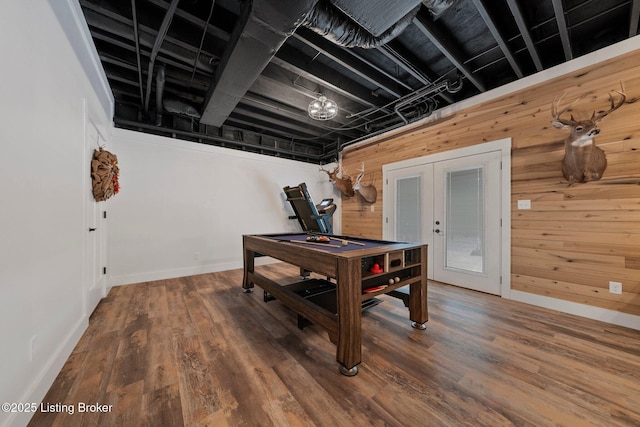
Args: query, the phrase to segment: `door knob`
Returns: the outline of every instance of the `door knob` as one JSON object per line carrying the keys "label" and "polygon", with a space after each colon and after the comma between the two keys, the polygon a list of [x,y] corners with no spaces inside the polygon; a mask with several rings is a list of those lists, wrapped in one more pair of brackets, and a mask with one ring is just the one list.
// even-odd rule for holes
{"label": "door knob", "polygon": [[434,232],[436,233],[440,233],[440,229],[435,229]]}

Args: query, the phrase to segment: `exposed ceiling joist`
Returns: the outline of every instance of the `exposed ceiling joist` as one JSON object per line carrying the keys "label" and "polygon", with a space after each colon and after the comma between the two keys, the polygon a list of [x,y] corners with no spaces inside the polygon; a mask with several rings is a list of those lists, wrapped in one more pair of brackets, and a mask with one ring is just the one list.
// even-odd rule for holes
{"label": "exposed ceiling joist", "polygon": [[[316,86],[307,88],[311,97],[324,90],[328,90],[341,96],[368,107],[376,107],[377,100],[368,89],[354,82],[348,82],[346,78],[336,72],[332,69],[317,62],[305,62],[304,58],[289,49],[283,48],[278,53],[270,62],[316,83]],[[348,83],[350,87],[346,87]]]}
{"label": "exposed ceiling joist", "polygon": [[483,0],[472,0],[474,4],[497,43],[503,54],[511,66],[518,78],[522,78],[524,75],[520,67],[502,35],[493,20],[484,4]]}
{"label": "exposed ceiling joist", "polygon": [[640,0],[632,0],[631,6],[630,20],[629,37],[632,37],[638,34],[638,28],[640,17]]}
{"label": "exposed ceiling joist", "polygon": [[[322,0],[322,12],[314,6],[313,19],[302,11],[317,0],[205,0],[173,2],[168,0],[79,0],[115,99],[115,123],[117,127],[315,163],[332,161],[340,148],[430,115],[433,110],[462,100],[636,35],[640,16],[640,0],[536,0],[506,0],[502,3],[488,0]],[[318,121],[307,116],[308,105],[321,91],[339,104],[338,114],[332,120]],[[224,109],[216,126],[199,121],[200,112],[206,109]],[[450,93],[440,84],[456,82],[461,75],[464,84]],[[240,12],[252,4],[260,9],[255,20]],[[153,59],[165,69],[164,79],[155,80]],[[144,97],[147,87],[156,100],[145,113]],[[254,55],[251,43],[263,43],[268,46],[260,55]],[[173,3],[172,25],[161,25]],[[333,27],[334,18],[346,25],[342,30]],[[331,42],[346,38],[351,48]],[[273,33],[274,26],[286,30]],[[253,40],[247,48],[242,43]]]}
{"label": "exposed ceiling joist", "polygon": [[466,66],[462,57],[461,49],[457,46],[445,35],[443,30],[439,28],[436,22],[426,15],[421,11],[413,22],[423,33],[449,60],[476,88],[482,92],[486,92],[486,87],[479,77],[475,76],[471,70]]}
{"label": "exposed ceiling joist", "polygon": [[359,78],[385,91],[390,95],[397,98],[402,96],[397,85],[387,79],[386,76],[382,75],[372,68],[360,61],[343,49],[310,31],[301,28],[293,37],[310,47],[314,49],[348,71],[353,73]]}
{"label": "exposed ceiling joist", "polygon": [[[206,28],[207,33],[223,41],[228,42],[230,37],[229,33],[225,31],[190,13],[188,13],[180,9],[175,12],[175,15],[195,25],[200,29]],[[169,8],[169,3],[162,0],[145,0],[150,3],[165,10]],[[214,3],[215,3],[215,0],[210,0]]]}
{"label": "exposed ceiling joist", "polygon": [[424,73],[419,70],[409,61],[402,55],[397,52],[392,46],[392,42],[381,47],[377,48],[381,53],[403,70],[408,73],[413,77],[424,85],[430,84],[432,80],[425,76]]}
{"label": "exposed ceiling joist", "polygon": [[135,0],[131,0],[132,19],[133,23],[134,35],[135,48],[136,56],[136,71],[138,75],[139,88],[140,96],[140,102],[142,106],[144,99],[143,83],[142,72],[142,67],[140,53],[139,33],[136,9],[136,4]]}
{"label": "exposed ceiling joist", "polygon": [[567,61],[573,59],[573,55],[571,45],[571,43],[566,22],[564,8],[561,0],[552,0],[552,3],[555,15],[556,20],[564,54]]}
{"label": "exposed ceiling joist", "polygon": [[542,71],[543,67],[534,42],[532,38],[519,5],[516,0],[506,0],[512,14],[520,32],[522,38],[533,61],[537,71]]}

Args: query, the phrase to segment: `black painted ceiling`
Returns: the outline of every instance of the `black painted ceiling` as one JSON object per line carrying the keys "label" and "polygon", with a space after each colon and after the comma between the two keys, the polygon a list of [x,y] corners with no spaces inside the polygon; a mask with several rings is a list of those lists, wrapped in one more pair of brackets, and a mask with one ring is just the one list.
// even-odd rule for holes
{"label": "black painted ceiling", "polygon": [[[428,116],[432,111],[623,40],[637,34],[640,0],[412,0],[79,0],[116,101],[114,122],[117,127],[314,163],[335,161],[341,148],[370,136]],[[339,113],[333,120],[317,121],[307,117],[308,104],[321,93],[339,103]]]}

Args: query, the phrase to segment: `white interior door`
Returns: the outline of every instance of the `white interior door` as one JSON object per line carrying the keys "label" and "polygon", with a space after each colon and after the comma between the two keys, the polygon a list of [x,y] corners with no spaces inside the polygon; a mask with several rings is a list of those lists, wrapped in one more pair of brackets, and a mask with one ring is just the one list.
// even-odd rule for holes
{"label": "white interior door", "polygon": [[445,282],[488,293],[500,295],[501,225],[500,151],[438,162],[434,164],[434,191],[433,254],[434,258],[432,266],[434,280]]}
{"label": "white interior door", "polygon": [[416,243],[428,242],[431,237],[431,231],[427,225],[432,221],[433,212],[429,202],[432,198],[432,180],[433,168],[430,164],[394,170],[390,172],[387,179],[394,186],[391,192],[393,200],[390,214],[387,219],[392,228],[392,240]]}
{"label": "white interior door", "polygon": [[384,200],[385,222],[385,237],[393,240],[425,243],[429,245],[429,259],[428,278],[439,281],[493,294],[501,295],[501,151],[485,153],[424,163],[402,168],[391,169],[386,172],[386,190]]}
{"label": "white interior door", "polygon": [[83,288],[85,314],[90,315],[100,301],[106,294],[106,224],[104,209],[104,202],[96,202],[92,194],[90,172],[91,162],[94,150],[106,143],[93,123],[87,119],[85,153],[86,166],[85,205],[84,209],[85,215],[85,243],[84,290]]}

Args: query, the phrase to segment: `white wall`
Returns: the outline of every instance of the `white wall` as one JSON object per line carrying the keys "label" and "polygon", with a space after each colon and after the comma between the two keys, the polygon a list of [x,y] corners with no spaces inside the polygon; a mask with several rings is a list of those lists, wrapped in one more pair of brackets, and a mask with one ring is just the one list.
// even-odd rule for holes
{"label": "white wall", "polygon": [[[292,231],[301,231],[298,222],[287,218],[293,212],[281,189],[286,186],[295,186],[305,181],[315,203],[330,196],[339,201],[338,194],[318,166],[300,162],[118,129],[113,130],[111,150],[119,157],[121,192],[109,201],[108,212],[109,247],[108,266],[111,286],[237,268],[242,268],[242,234]],[[339,232],[340,212],[334,216],[334,229]]]}
{"label": "white wall", "polygon": [[[103,93],[98,96],[68,38],[71,34],[80,39],[86,36],[74,17],[79,9],[75,3],[58,0],[52,3],[42,1],[4,2],[0,16],[0,52],[2,56],[0,71],[0,388],[0,402],[40,402],[85,328],[88,320],[82,304],[82,290],[84,243],[84,180],[87,173],[84,169],[84,135],[85,107],[101,125],[108,128],[110,98]],[[0,411],[0,425],[25,425],[31,415]],[[73,24],[64,31],[60,24],[60,17],[65,17]]]}

